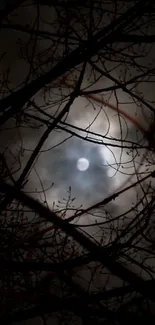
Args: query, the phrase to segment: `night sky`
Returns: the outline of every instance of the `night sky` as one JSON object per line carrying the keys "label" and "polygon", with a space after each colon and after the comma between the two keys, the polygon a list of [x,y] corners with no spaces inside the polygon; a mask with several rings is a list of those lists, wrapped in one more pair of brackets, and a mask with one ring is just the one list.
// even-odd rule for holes
{"label": "night sky", "polygon": [[[132,150],[113,147],[95,144],[70,135],[62,130],[57,129],[52,132],[45,143],[37,159],[35,167],[30,174],[25,189],[29,192],[39,191],[42,185],[47,189],[52,185],[52,188],[46,192],[47,199],[49,206],[53,207],[53,202],[61,201],[68,196],[68,191],[71,186],[71,195],[74,200],[75,207],[82,206],[87,207],[105,198],[123,185],[132,184],[126,182],[134,172],[142,158],[146,153],[145,149],[138,150],[138,154]],[[120,134],[125,141],[132,141],[136,143],[140,141],[143,145],[146,144],[143,134],[132,121],[108,107],[91,99],[81,96],[75,100],[65,121],[78,127],[107,136],[109,140],[101,139],[108,143],[114,143],[113,138],[120,139]],[[12,32],[8,29],[3,28],[1,32],[3,39],[3,46],[1,46],[1,51],[6,53],[1,63],[2,72],[9,68],[9,74],[8,79],[11,88],[19,87],[25,79],[29,66],[28,61],[26,57],[30,58],[34,40],[31,40],[30,36],[17,30]],[[23,168],[29,156],[46,128],[41,123],[28,120],[30,124],[22,122],[23,127],[15,129],[15,125],[13,120],[8,122],[8,128],[4,130],[5,144],[3,135],[0,139],[2,150],[6,150],[5,154],[9,164],[15,169],[15,156],[20,155],[20,160]],[[47,86],[45,91],[40,91],[34,98],[35,102],[46,112],[53,115],[62,108],[61,97],[66,95],[68,91],[63,85],[58,87],[54,83],[54,88],[49,91]],[[119,108],[137,121],[146,130],[149,124],[150,112],[145,110],[146,119],[141,108],[138,111],[136,106],[132,99],[122,91],[118,90],[117,94],[119,102]],[[32,25],[36,11],[36,7],[28,6],[17,10],[20,14],[15,12],[11,17],[11,21],[18,24],[20,23]],[[107,87],[111,85],[111,81],[104,77],[100,78],[95,84],[92,84],[94,78],[91,74],[91,70],[88,64],[86,70],[81,88],[88,88],[85,90],[96,89],[102,87]],[[49,26],[50,30],[57,30],[56,18],[50,16],[48,8],[43,6],[40,13],[40,29],[45,29]],[[115,203],[115,213],[130,207],[131,203],[135,197],[135,191],[129,191],[126,199],[126,194]],[[42,58],[45,49],[48,49],[47,54],[47,59],[49,56],[49,49],[50,41],[38,40],[36,46],[35,53]],[[123,67],[117,68],[116,63],[108,61],[107,68],[112,70],[112,75],[116,77],[123,76]],[[77,164],[79,158],[86,158],[89,162],[89,168],[84,171],[78,170]],[[112,105],[116,106],[116,99],[114,95],[107,91],[104,96],[104,101],[108,101]],[[146,87],[146,83],[142,88],[146,97],[154,96],[150,85]],[[69,76],[70,80],[74,80],[74,76],[79,75],[78,69]],[[41,116],[31,107],[28,112],[38,116]],[[61,55],[62,44],[56,50],[56,55]],[[74,130],[79,134],[86,137],[88,132],[83,133],[77,130]],[[149,55],[145,60],[149,62],[152,55],[152,50]],[[19,177],[20,171],[16,171],[15,178]],[[49,19],[53,21],[53,25],[48,25]],[[135,71],[130,70],[128,73],[135,75]],[[137,93],[141,90],[141,86],[137,86]],[[49,66],[44,65],[44,73]],[[46,105],[48,100],[50,104],[48,109]],[[145,170],[144,159],[142,168]],[[98,138],[92,135],[93,140]],[[133,176],[132,181],[137,179]],[[96,79],[100,76],[96,74]],[[28,125],[33,125],[33,129]],[[8,37],[9,41],[5,41]]]}
{"label": "night sky", "polygon": [[[80,95],[75,98],[69,110],[48,136],[26,178],[23,190],[28,194],[53,210],[64,219],[75,214],[78,210],[87,209],[118,191],[140,180],[154,169],[154,152],[148,149],[148,130],[153,118],[153,114],[148,106],[154,107],[155,98],[154,85],[154,42],[143,44],[132,44],[124,39],[121,41],[110,41],[95,55],[87,62],[80,87],[81,91]],[[100,8],[95,7],[90,16],[90,6],[75,6],[66,12],[58,6],[37,6],[35,2],[26,1],[18,9],[13,11],[3,22],[0,32],[1,41],[0,52],[0,107],[4,98],[25,86],[44,75],[82,44],[81,40],[86,41],[90,27],[93,36],[118,17],[117,12],[122,13],[135,3],[119,1],[117,9],[112,1],[101,3],[103,7],[99,16]],[[28,161],[47,128],[56,119],[67,103],[80,75],[83,66],[83,62],[68,71],[60,78],[56,78],[36,92],[23,107],[19,114],[9,119],[5,124],[0,126],[0,153],[4,155],[8,167],[14,177],[14,181],[18,180]],[[93,240],[110,246],[113,240],[118,237],[126,226],[148,203],[154,190],[154,178],[143,181],[143,186],[139,185],[124,192],[105,206],[102,205],[75,219],[75,227],[92,236]],[[73,280],[78,286],[91,292],[98,290],[105,285],[106,289],[122,284],[123,280],[110,275],[109,271],[102,265],[92,262],[90,268],[86,266],[81,267],[73,276]],[[84,250],[75,240],[71,240],[60,231],[45,261],[59,261],[59,250],[56,244],[60,244],[61,257],[73,256]],[[151,26],[147,26],[147,17],[143,17],[142,28],[135,27],[138,22],[129,24],[128,29],[123,28],[123,33],[136,33],[135,28],[140,35],[154,33],[154,21]],[[126,83],[131,79],[142,74],[138,81],[127,84],[128,92],[117,87],[115,91],[107,89],[121,83]],[[38,219],[34,212],[23,212],[22,217],[29,221]],[[136,254],[134,250],[128,253],[139,261],[144,258],[149,265],[146,254]],[[61,291],[61,281],[54,277],[51,292],[55,290]],[[137,273],[137,267],[127,260],[128,267]],[[41,37],[36,33],[32,34],[30,29],[41,30]],[[131,225],[131,235],[139,228]],[[30,221],[27,233],[34,231]],[[123,237],[122,242],[129,238],[128,230]],[[150,139],[154,143],[154,133],[150,133]],[[19,96],[16,100],[18,105],[23,99]],[[31,253],[38,259],[37,250]],[[69,40],[63,36],[69,31]],[[0,11],[4,7],[4,3],[0,2]],[[143,104],[139,101],[138,96],[143,97]],[[44,258],[44,250],[40,251],[40,256]],[[98,89],[103,89],[98,94],[94,92]],[[97,224],[101,222],[106,222],[101,226]],[[147,278],[148,274],[144,272],[143,276]],[[153,69],[148,76],[148,69]],[[93,66],[97,64],[97,72]],[[99,73],[103,68],[104,74]],[[121,255],[120,260],[126,259]],[[135,96],[130,95],[131,90]],[[144,105],[145,100],[149,105]],[[134,208],[137,202],[141,202]]]}

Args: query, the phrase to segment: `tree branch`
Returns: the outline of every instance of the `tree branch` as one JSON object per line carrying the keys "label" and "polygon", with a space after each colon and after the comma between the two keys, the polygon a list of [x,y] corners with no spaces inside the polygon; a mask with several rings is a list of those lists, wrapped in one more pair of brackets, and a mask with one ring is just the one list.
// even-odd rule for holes
{"label": "tree branch", "polygon": [[154,301],[155,301],[154,295],[148,290],[144,286],[144,281],[135,273],[125,267],[121,264],[115,261],[110,254],[109,249],[104,249],[93,242],[79,231],[75,229],[73,225],[70,224],[65,220],[60,219],[53,211],[51,211],[36,200],[32,198],[15,188],[8,184],[1,182],[1,189],[4,193],[8,193],[15,197],[18,200],[22,201],[26,205],[33,209],[37,213],[41,216],[40,217],[54,224],[68,235],[70,236],[86,249],[92,253],[94,257],[94,260],[100,261],[103,265],[109,269],[111,273],[117,276],[128,283],[137,288],[137,285],[139,285],[138,291],[145,296]]}
{"label": "tree branch", "polygon": [[[89,57],[90,58],[99,51],[103,47],[110,42],[111,37],[115,37],[121,33],[124,28],[136,18],[142,15],[144,6],[146,2],[145,0],[141,0],[114,21],[93,36],[87,41],[83,42],[79,47],[74,50],[53,68],[48,72],[36,80],[33,81],[21,89],[17,91],[0,101],[0,108],[1,113],[0,124],[4,124],[11,116],[19,112],[26,102],[33,96],[43,87],[47,84],[52,82],[58,78],[66,72],[75,67]],[[147,0],[148,3],[152,4],[152,0]],[[6,111],[4,110],[11,106],[11,108]]]}

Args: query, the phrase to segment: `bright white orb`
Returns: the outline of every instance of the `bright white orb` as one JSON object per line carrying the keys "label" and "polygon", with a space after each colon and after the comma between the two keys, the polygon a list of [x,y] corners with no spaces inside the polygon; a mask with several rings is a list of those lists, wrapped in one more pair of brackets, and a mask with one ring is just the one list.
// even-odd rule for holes
{"label": "bright white orb", "polygon": [[81,159],[78,159],[77,163],[77,167],[80,171],[84,171],[88,169],[89,167],[89,163],[88,159],[84,158],[79,158]]}

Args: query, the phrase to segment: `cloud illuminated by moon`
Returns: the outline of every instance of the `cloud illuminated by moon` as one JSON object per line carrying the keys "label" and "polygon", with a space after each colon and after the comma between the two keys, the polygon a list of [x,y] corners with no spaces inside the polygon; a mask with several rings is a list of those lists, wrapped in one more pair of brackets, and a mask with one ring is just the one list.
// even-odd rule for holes
{"label": "cloud illuminated by moon", "polygon": [[80,171],[84,171],[88,169],[89,167],[89,163],[88,159],[84,158],[79,158],[81,159],[78,159],[77,163],[77,167]]}

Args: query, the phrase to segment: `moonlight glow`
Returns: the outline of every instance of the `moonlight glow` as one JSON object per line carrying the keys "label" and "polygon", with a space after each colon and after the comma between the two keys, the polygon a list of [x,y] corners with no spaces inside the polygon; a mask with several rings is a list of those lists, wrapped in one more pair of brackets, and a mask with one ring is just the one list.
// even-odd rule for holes
{"label": "moonlight glow", "polygon": [[78,159],[77,163],[77,167],[80,171],[84,171],[88,169],[89,167],[89,163],[88,159],[84,158],[79,158],[81,159]]}

